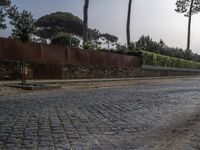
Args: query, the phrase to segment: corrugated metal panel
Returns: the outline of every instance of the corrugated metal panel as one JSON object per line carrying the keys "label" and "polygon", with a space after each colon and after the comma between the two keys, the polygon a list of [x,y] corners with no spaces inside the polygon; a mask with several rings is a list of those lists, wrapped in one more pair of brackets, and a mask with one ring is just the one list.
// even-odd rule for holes
{"label": "corrugated metal panel", "polygon": [[68,49],[68,64],[75,65],[90,65],[89,54],[90,54],[89,51],[85,50],[77,49]]}
{"label": "corrugated metal panel", "polygon": [[[0,60],[5,61],[17,61],[21,60],[25,57],[26,57],[27,61],[29,62],[45,64],[49,64],[56,65],[60,64],[81,65],[98,65],[103,66],[124,67],[128,67],[132,68],[141,66],[140,58],[133,56],[124,55],[113,53],[96,51],[92,50],[86,50],[71,48],[66,48],[61,46],[53,45],[49,45],[33,43],[28,43],[22,44],[21,42],[9,39],[1,38],[0,39]],[[23,49],[25,51],[25,55],[24,57]]]}
{"label": "corrugated metal panel", "polygon": [[21,60],[23,57],[22,53],[23,49],[22,43],[11,39],[6,39],[5,41],[4,39],[4,43],[3,56],[3,60],[10,61],[14,61]]}
{"label": "corrugated metal panel", "polygon": [[0,60],[3,60],[3,51],[5,48],[4,43],[4,39],[2,38],[0,38]]}
{"label": "corrugated metal panel", "polygon": [[59,46],[55,45],[46,45],[42,44],[41,47],[41,62],[47,64],[67,64],[67,57],[66,48],[64,47]]}
{"label": "corrugated metal panel", "polygon": [[37,63],[41,62],[41,44],[30,43],[26,43],[25,45],[24,43],[24,47],[26,58],[29,62],[39,62]]}

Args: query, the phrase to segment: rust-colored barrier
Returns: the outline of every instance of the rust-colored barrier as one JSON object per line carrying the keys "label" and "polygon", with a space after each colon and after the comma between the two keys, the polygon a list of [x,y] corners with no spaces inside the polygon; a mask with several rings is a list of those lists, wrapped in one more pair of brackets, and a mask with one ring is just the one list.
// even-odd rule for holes
{"label": "rust-colored barrier", "polygon": [[30,43],[26,43],[25,45],[24,43],[24,49],[26,58],[29,62],[40,63],[41,61],[41,44]]}
{"label": "rust-colored barrier", "polygon": [[21,43],[11,39],[0,39],[1,42],[0,43],[1,44],[0,49],[1,47],[0,51],[2,52],[0,52],[2,56],[1,56],[3,61],[14,61],[21,60],[23,58],[22,55],[22,45]]}
{"label": "rust-colored barrier", "polygon": [[105,65],[104,52],[99,51],[89,50],[90,52],[90,56],[89,60],[91,65],[97,65],[104,66]]}
{"label": "rust-colored barrier", "polygon": [[133,56],[124,55],[113,53],[107,52],[103,52],[91,50],[73,49],[55,45],[49,45],[33,43],[26,43],[24,44],[18,41],[10,39],[2,38],[0,38],[0,60],[3,61],[19,61],[23,59],[24,55],[23,51],[25,51],[25,57],[28,62],[40,64],[53,65],[62,65],[66,64],[75,65],[98,65],[103,66],[124,67],[134,68],[142,66],[141,65],[140,58]]}
{"label": "rust-colored barrier", "polygon": [[3,50],[5,49],[4,44],[4,40],[2,39],[0,39],[0,61],[3,60]]}
{"label": "rust-colored barrier", "polygon": [[73,48],[75,49],[69,49],[68,47],[67,51],[68,55],[68,64],[77,65],[90,65],[89,54],[90,54],[89,51],[85,50],[77,49]]}
{"label": "rust-colored barrier", "polygon": [[41,47],[41,62],[45,64],[67,64],[67,52],[65,47],[54,45],[48,45],[42,44]]}

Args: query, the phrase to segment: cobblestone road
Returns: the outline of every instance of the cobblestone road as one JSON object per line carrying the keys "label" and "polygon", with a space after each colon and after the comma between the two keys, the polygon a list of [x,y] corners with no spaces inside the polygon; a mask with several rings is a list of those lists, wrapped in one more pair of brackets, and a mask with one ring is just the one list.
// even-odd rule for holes
{"label": "cobblestone road", "polygon": [[40,150],[67,149],[81,150],[84,149],[104,150],[119,149],[134,149],[139,150],[148,149],[173,150],[181,149],[185,150],[200,149],[200,79],[179,79],[172,83],[166,83],[128,86],[122,87],[99,89],[78,90],[66,91],[64,90],[28,93],[20,94],[20,96],[0,96],[0,149],[6,149],[11,150],[20,149],[42,149]]}

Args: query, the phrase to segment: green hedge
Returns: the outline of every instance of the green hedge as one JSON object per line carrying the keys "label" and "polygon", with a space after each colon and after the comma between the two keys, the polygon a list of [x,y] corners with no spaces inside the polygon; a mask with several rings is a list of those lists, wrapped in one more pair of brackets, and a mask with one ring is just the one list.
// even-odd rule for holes
{"label": "green hedge", "polygon": [[185,68],[196,69],[200,69],[200,62],[189,61],[187,60],[171,57],[166,56],[158,54],[148,52],[144,51],[141,52],[143,52],[142,57],[143,66],[144,65],[148,65],[159,66],[168,67]]}

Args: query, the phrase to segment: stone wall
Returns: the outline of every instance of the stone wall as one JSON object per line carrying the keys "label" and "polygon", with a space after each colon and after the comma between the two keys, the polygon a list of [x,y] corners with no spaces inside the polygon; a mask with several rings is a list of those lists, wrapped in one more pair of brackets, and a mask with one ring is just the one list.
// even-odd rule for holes
{"label": "stone wall", "polygon": [[[21,66],[22,66],[20,61],[15,61],[17,62],[0,62],[0,80],[20,80],[22,76],[21,71]],[[32,79],[33,77],[31,76],[33,76],[32,72],[32,68],[30,64],[25,65],[27,66],[28,70],[28,75],[29,73],[28,79]]]}
{"label": "stone wall", "polygon": [[21,75],[20,74],[20,62],[0,62],[0,80],[14,80],[19,79]]}
{"label": "stone wall", "polygon": [[112,67],[92,66],[79,66],[65,65],[67,66],[63,66],[62,77],[64,79],[72,79],[91,78],[125,78],[144,77],[153,77],[172,76],[185,76],[196,75],[200,75],[200,71],[196,71],[176,70],[170,70],[164,69],[166,70],[158,69],[157,70],[142,68],[120,68]]}
{"label": "stone wall", "polygon": [[127,76],[131,76],[135,73],[137,69],[129,70],[131,69],[123,68],[110,67],[96,66],[79,66],[69,65],[65,65],[64,67],[63,65],[62,78],[72,79],[89,78],[126,78]]}
{"label": "stone wall", "polygon": [[[145,68],[122,68],[112,67],[94,66],[90,66],[62,65],[55,65],[33,64],[29,65],[30,72],[29,78],[38,79],[81,79],[102,78],[124,78],[145,77],[151,77],[172,76],[185,76],[196,75],[200,75],[200,71],[196,71],[176,70],[171,70],[155,68],[149,68],[151,69]],[[20,62],[1,62],[0,65],[0,80],[16,80],[21,78],[20,67]]]}

